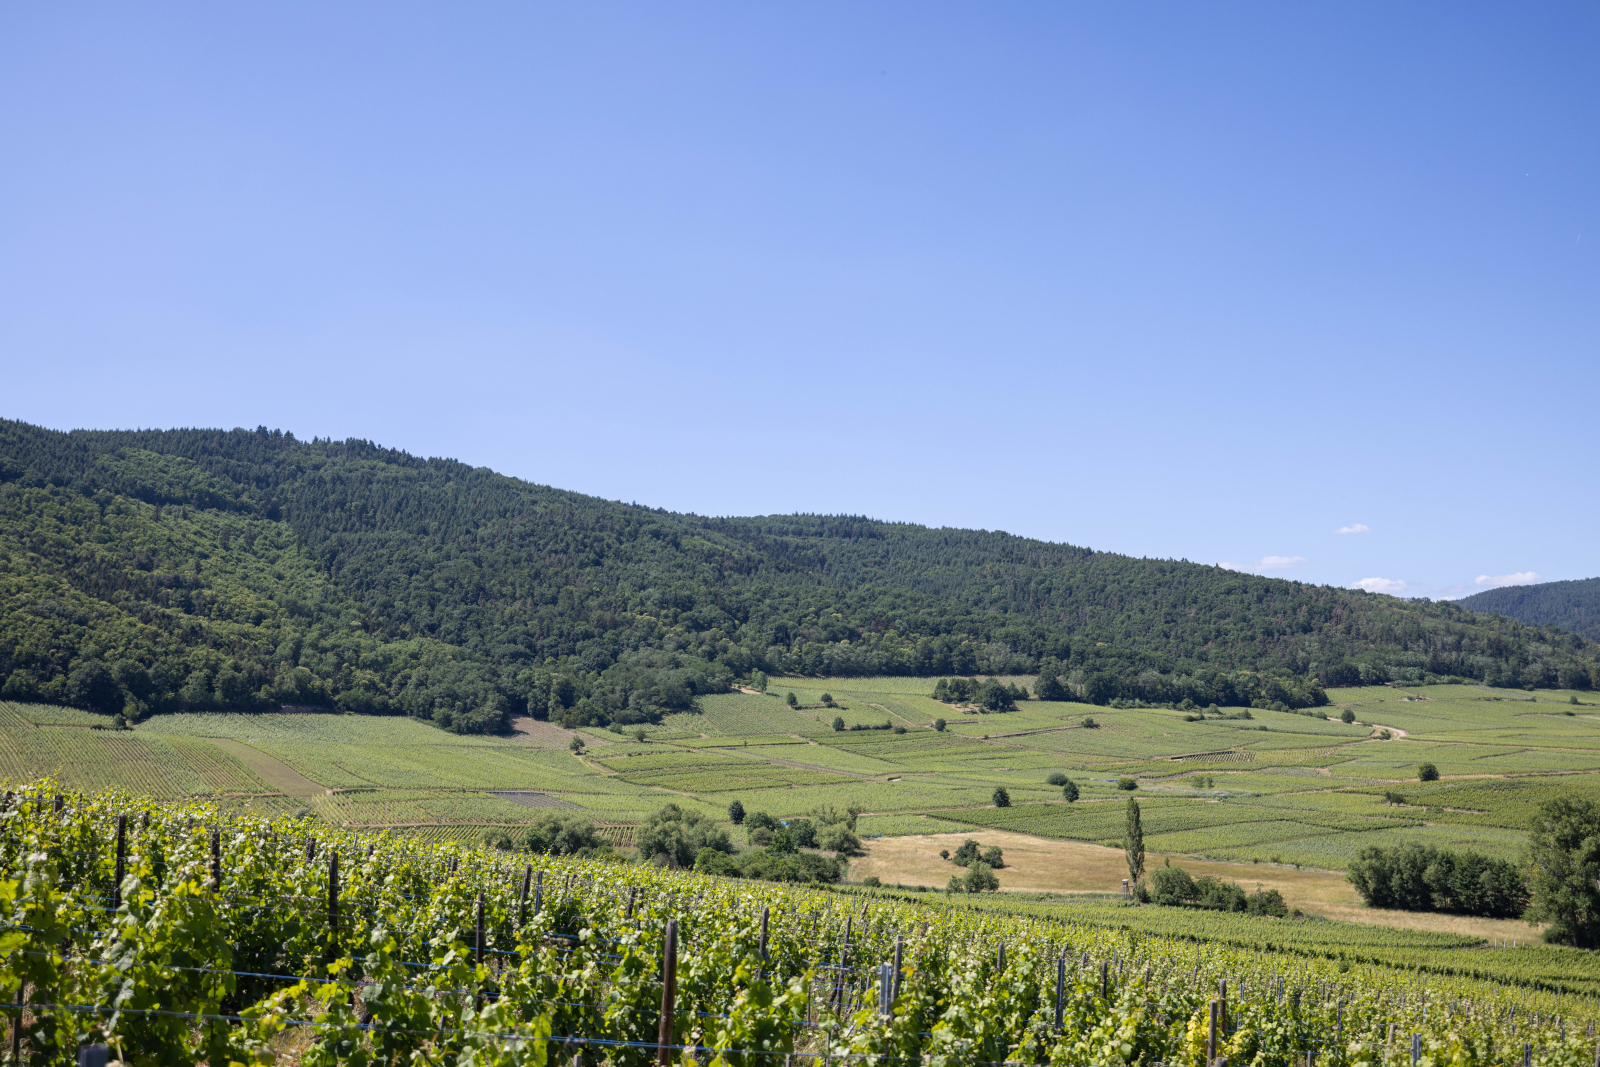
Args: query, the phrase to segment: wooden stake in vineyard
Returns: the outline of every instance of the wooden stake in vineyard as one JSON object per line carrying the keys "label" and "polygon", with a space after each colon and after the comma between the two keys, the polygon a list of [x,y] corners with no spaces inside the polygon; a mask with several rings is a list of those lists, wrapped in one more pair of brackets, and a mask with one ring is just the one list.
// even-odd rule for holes
{"label": "wooden stake in vineyard", "polygon": [[113,900],[112,908],[114,912],[119,909],[122,899],[122,883],[125,876],[126,850],[126,837],[127,819],[126,815],[119,815],[117,819],[117,830],[116,834]]}
{"label": "wooden stake in vineyard", "polygon": [[328,894],[327,901],[329,936],[328,947],[328,959],[330,963],[338,959],[339,921],[338,896],[339,892],[338,869],[338,851],[331,851],[328,858]]}
{"label": "wooden stake in vineyard", "polygon": [[658,1033],[657,1061],[660,1067],[670,1067],[674,1030],[678,924],[676,919],[670,919],[667,924],[664,946],[662,992]]}

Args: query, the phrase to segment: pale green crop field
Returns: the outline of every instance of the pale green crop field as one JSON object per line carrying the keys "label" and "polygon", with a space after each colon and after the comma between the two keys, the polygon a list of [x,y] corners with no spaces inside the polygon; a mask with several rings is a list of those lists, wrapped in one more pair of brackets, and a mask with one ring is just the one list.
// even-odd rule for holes
{"label": "pale green crop field", "polygon": [[[1225,717],[1186,722],[1185,711],[1026,701],[1009,713],[981,714],[932,700],[933,678],[778,679],[764,696],[739,693],[701,697],[695,710],[646,728],[643,743],[627,731],[586,730],[587,752],[577,756],[556,742],[451,735],[414,720],[325,714],[181,715],[155,717],[128,732],[92,728],[104,722],[74,709],[0,703],[0,776],[15,781],[52,773],[68,788],[120,787],[163,797],[208,796],[265,810],[309,810],[332,822],[470,837],[488,827],[518,827],[561,805],[607,825],[637,824],[668,801],[725,820],[729,801],[789,819],[826,805],[861,809],[858,828],[865,836],[949,832],[980,826],[1114,844],[1125,819],[1119,777],[1136,778],[1150,848],[1213,858],[1342,868],[1362,846],[1413,840],[1515,856],[1538,801],[1569,791],[1600,797],[1600,695],[1562,691],[1521,692],[1470,686],[1370,687],[1330,691],[1331,706],[1316,715],[1222,708]],[[1070,805],[1046,779],[1055,772],[1073,778],[1083,799]],[[274,767],[305,785],[295,798],[276,793]],[[840,707],[789,708],[782,697],[791,690],[804,705],[829,694]],[[1444,780],[1418,783],[1417,765],[1435,764]],[[994,808],[993,792],[1003,785],[1012,807]],[[899,727],[834,731],[835,715],[849,725]],[[1405,795],[1404,805],[1385,804],[1386,791]],[[1347,707],[1357,722],[1337,721]],[[1378,739],[1379,725],[1397,736]]]}

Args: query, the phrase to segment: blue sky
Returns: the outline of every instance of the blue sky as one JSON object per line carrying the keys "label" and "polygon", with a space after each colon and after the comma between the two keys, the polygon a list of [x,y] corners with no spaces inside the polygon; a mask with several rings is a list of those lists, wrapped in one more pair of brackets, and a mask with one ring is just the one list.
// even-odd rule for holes
{"label": "blue sky", "polygon": [[1461,595],[1500,581],[1597,575],[1600,222],[1600,11],[1591,5],[290,4],[7,5],[0,17],[0,354],[5,415],[60,428],[269,424],[306,436],[362,437],[575,490],[699,513],[838,512],[1011,532],[1135,554],[1229,563],[1278,576],[1422,595]]}

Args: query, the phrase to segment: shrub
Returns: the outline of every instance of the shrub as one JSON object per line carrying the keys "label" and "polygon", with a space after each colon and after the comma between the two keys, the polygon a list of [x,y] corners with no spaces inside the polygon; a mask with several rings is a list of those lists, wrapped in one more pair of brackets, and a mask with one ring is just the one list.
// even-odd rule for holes
{"label": "shrub", "polygon": [[991,892],[999,890],[999,882],[988,865],[980,861],[969,866],[966,874],[962,880],[964,890],[969,893],[975,893],[987,891]]}
{"label": "shrub", "polygon": [[484,834],[483,843],[488,846],[503,851],[514,851],[516,847],[514,840],[508,832],[502,829],[491,829]]}
{"label": "shrub", "polygon": [[831,851],[844,856],[854,855],[860,852],[860,840],[844,823],[835,823],[826,826],[816,832],[817,847],[826,851]]}
{"label": "shrub", "polygon": [[795,693],[791,691],[786,694],[786,704],[790,707],[798,707],[798,701]]}
{"label": "shrub", "polygon": [[1340,713],[1340,720],[1347,724],[1351,724],[1355,722],[1356,717],[1353,709],[1347,708]]}
{"label": "shrub", "polygon": [[742,803],[736,799],[730,802],[728,809],[729,819],[734,825],[738,825],[742,824],[745,818],[745,810]]}
{"label": "shrub", "polygon": [[1429,782],[1439,780],[1440,776],[1438,769],[1432,762],[1418,764],[1418,778],[1420,782]]}
{"label": "shrub", "polygon": [[1050,774],[1047,778],[1047,783],[1053,786],[1060,787],[1066,785],[1069,780],[1065,773],[1058,771]]}
{"label": "shrub", "polygon": [[1139,786],[1137,780],[1131,777],[1120,777],[1116,784],[1118,789],[1128,791],[1138,790]]}
{"label": "shrub", "polygon": [[825,706],[832,707],[836,705],[834,699],[830,693],[825,692],[820,696],[821,703]]}
{"label": "shrub", "polygon": [[702,849],[708,847],[721,852],[733,852],[733,847],[725,830],[716,827],[710,819],[696,811],[686,811],[675,804],[669,803],[652,815],[638,835],[637,845],[640,858],[647,861],[662,861],[678,867],[691,866]]}
{"label": "shrub", "polygon": [[980,858],[980,844],[974,839],[967,839],[950,858],[953,863],[962,866],[967,866],[976,861]]}
{"label": "shrub", "polygon": [[704,847],[697,853],[694,864],[694,870],[699,873],[737,877],[741,876],[741,870],[734,858],[728,854],[711,847]]}
{"label": "shrub", "polygon": [[804,818],[800,818],[791,821],[788,827],[788,831],[795,844],[799,847],[806,848],[816,847],[817,831],[815,824],[811,820]]}
{"label": "shrub", "polygon": [[1094,729],[1099,728],[1099,724],[1094,720],[1092,716],[1086,716],[1083,720],[1081,724],[1083,728]]}
{"label": "shrub", "polygon": [[532,825],[527,828],[524,834],[524,847],[531,852],[559,855],[572,855],[586,849],[598,849],[605,843],[596,833],[592,824],[586,820],[570,814],[547,811],[539,814]]}
{"label": "shrub", "polygon": [[934,719],[933,725],[935,730],[942,733],[945,729],[947,724],[945,719],[941,718]]}
{"label": "shrub", "polygon": [[1008,791],[1003,787],[997,787],[992,794],[992,800],[995,807],[1000,808],[1011,807],[1011,802]]}
{"label": "shrub", "polygon": [[991,846],[982,853],[981,861],[993,869],[1002,869],[1006,866],[1003,861],[1003,850],[997,846]]}
{"label": "shrub", "polygon": [[1068,778],[1063,787],[1063,797],[1069,803],[1074,802],[1079,799],[1079,788],[1076,783]]}
{"label": "shrub", "polygon": [[845,730],[845,725],[842,716],[835,716],[832,722],[832,729],[836,732],[841,732]]}
{"label": "shrub", "polygon": [[1165,867],[1155,871],[1151,879],[1151,896],[1154,903],[1166,906],[1178,906],[1198,898],[1198,891],[1192,878],[1182,867]]}

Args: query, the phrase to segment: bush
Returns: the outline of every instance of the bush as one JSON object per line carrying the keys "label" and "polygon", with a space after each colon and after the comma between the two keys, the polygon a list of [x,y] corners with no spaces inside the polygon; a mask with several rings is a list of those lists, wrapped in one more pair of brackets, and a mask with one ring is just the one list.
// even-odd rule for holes
{"label": "bush", "polygon": [[975,839],[967,839],[950,858],[951,862],[961,866],[967,866],[976,861],[980,858],[980,845]]}
{"label": "bush", "polygon": [[730,802],[728,809],[729,819],[734,825],[738,825],[742,824],[745,818],[745,810],[742,803],[736,799]]}
{"label": "bush", "polygon": [[820,698],[821,703],[825,706],[831,707],[835,706],[835,701],[830,693],[824,692]]}
{"label": "bush", "polygon": [[1047,778],[1047,784],[1058,787],[1065,786],[1069,780],[1067,775],[1063,772],[1057,771],[1050,774]]}
{"label": "bush", "polygon": [[602,847],[606,844],[598,835],[590,822],[577,816],[558,812],[547,811],[540,813],[524,833],[524,847],[531,852],[558,855],[574,855],[585,849],[594,850]]}
{"label": "bush", "polygon": [[503,851],[514,851],[516,847],[515,842],[510,833],[502,829],[493,829],[486,832],[483,837],[483,842],[486,846]]}
{"label": "bush", "polygon": [[1356,718],[1353,709],[1347,708],[1340,713],[1340,719],[1343,723],[1350,724],[1354,723]]}
{"label": "bush", "polygon": [[1118,789],[1128,791],[1133,791],[1139,788],[1137,780],[1131,777],[1120,777],[1116,784]]}
{"label": "bush", "polygon": [[946,728],[946,720],[942,718],[936,718],[933,724],[935,730],[942,733]]}
{"label": "bush", "polygon": [[1429,782],[1439,780],[1440,776],[1438,769],[1432,762],[1424,763],[1418,765],[1418,778],[1420,782]]}
{"label": "bush", "polygon": [[1000,808],[1010,807],[1011,803],[1008,791],[1003,787],[997,787],[992,794],[992,800],[995,807]]}
{"label": "bush", "polygon": [[1070,803],[1079,800],[1079,788],[1076,783],[1069,779],[1065,783],[1063,787],[1063,798]]}
{"label": "bush", "polygon": [[639,857],[646,861],[662,861],[680,868],[693,865],[700,851],[708,847],[716,851],[730,853],[734,850],[725,830],[717,828],[709,818],[695,811],[686,811],[675,804],[669,803],[652,815],[640,832],[637,839]]}
{"label": "bush", "polygon": [[777,854],[767,850],[743,854],[737,860],[739,871],[745,878],[776,882],[809,883],[837,883],[842,878],[843,868],[837,860],[810,853],[793,852],[784,854]]}
{"label": "bush", "polygon": [[825,826],[816,833],[817,847],[825,851],[831,851],[843,856],[856,855],[860,850],[860,840],[844,823],[836,823]]}
{"label": "bush", "polygon": [[881,887],[882,883],[880,879],[875,876],[868,876],[863,878],[861,884],[865,887],[869,887],[876,888]]}
{"label": "bush", "polygon": [[811,848],[816,847],[817,837],[816,825],[810,820],[805,818],[799,818],[791,821],[787,829],[796,846],[804,848]]}
{"label": "bush", "polygon": [[1083,728],[1094,729],[1099,728],[1099,725],[1092,717],[1086,716],[1081,724]]}
{"label": "bush", "polygon": [[991,846],[983,852],[981,862],[993,869],[1002,869],[1006,866],[1003,861],[1003,850],[997,846]]}
{"label": "bush", "polygon": [[845,730],[845,725],[842,716],[835,716],[832,723],[832,729],[837,732],[841,732]]}
{"label": "bush", "polygon": [[742,872],[737,862],[728,854],[711,847],[702,847],[695,857],[694,870],[699,873],[723,876],[739,877]]}
{"label": "bush", "polygon": [[786,694],[786,704],[792,708],[798,706],[798,701],[795,693],[791,691]]}
{"label": "bush", "polygon": [[1194,881],[1188,873],[1180,867],[1165,867],[1155,871],[1151,878],[1151,895],[1154,903],[1166,906],[1178,906],[1197,899],[1198,891]]}

